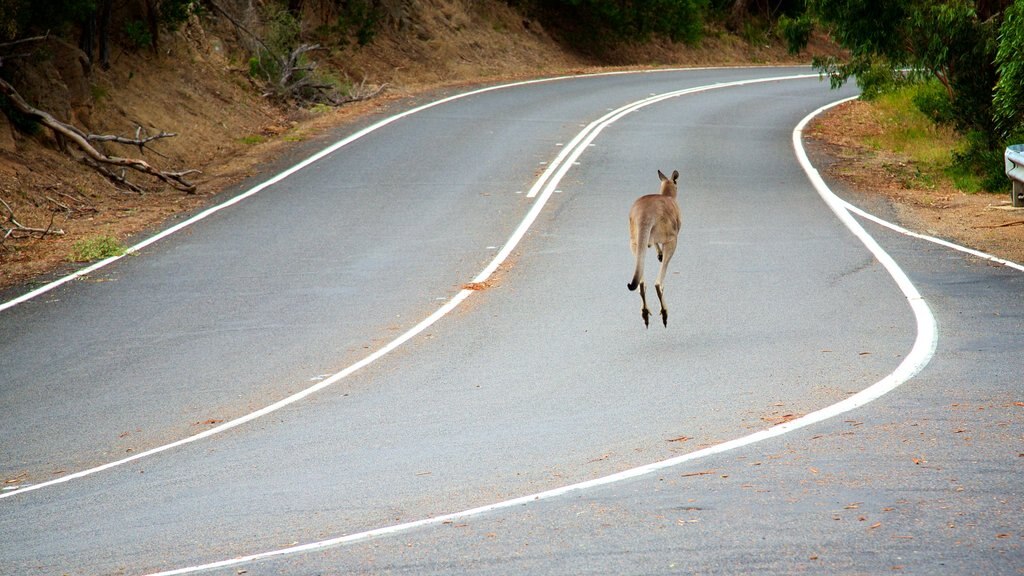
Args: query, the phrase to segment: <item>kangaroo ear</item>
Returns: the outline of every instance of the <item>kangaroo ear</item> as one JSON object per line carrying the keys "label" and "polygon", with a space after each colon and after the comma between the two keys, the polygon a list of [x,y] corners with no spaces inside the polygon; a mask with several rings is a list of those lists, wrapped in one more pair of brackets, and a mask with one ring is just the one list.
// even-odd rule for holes
{"label": "kangaroo ear", "polygon": [[679,172],[676,170],[674,170],[672,176],[672,182],[675,183],[677,182],[679,176]]}
{"label": "kangaroo ear", "polygon": [[662,181],[667,181],[668,179],[659,169],[658,172],[659,179]]}

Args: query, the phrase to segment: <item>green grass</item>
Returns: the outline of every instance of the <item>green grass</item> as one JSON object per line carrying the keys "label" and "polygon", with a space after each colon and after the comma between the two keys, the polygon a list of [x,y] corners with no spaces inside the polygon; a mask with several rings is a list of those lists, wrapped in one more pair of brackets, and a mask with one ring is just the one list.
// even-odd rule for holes
{"label": "green grass", "polygon": [[963,165],[954,163],[947,167],[946,174],[950,178],[957,189],[969,194],[981,192],[986,190],[984,184],[984,177],[975,173]]}
{"label": "green grass", "polygon": [[885,130],[882,134],[868,139],[864,143],[876,150],[893,152],[907,159],[908,165],[899,176],[905,186],[932,189],[945,180],[952,183],[955,188],[967,193],[975,193],[985,189],[984,177],[961,162],[956,162],[956,155],[969,148],[969,141],[958,133],[947,123],[940,123],[920,110],[915,101],[916,96],[934,88],[926,85],[909,85],[881,94],[871,102],[877,119]]}
{"label": "green grass", "polygon": [[98,236],[81,240],[72,245],[72,252],[68,255],[67,260],[73,262],[90,262],[116,256],[120,256],[126,253],[126,249],[117,239],[110,236]]}
{"label": "green grass", "polygon": [[916,91],[916,87],[911,86],[881,95],[872,103],[885,129],[885,133],[869,140],[869,144],[878,149],[891,150],[907,157],[915,163],[943,170],[950,164],[953,153],[959,145],[959,139],[953,129],[946,125],[937,124],[917,108],[913,101]]}

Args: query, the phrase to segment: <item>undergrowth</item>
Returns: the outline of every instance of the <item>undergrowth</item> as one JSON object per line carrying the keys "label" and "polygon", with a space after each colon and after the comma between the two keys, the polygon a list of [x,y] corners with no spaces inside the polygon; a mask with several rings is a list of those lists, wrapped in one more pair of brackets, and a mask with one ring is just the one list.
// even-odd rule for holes
{"label": "undergrowth", "polygon": [[72,246],[72,252],[67,256],[68,261],[75,262],[90,262],[116,256],[120,256],[126,253],[126,249],[116,238],[109,236],[95,236],[75,242]]}
{"label": "undergrowth", "polygon": [[969,194],[986,190],[1001,191],[1005,186],[1005,176],[1001,174],[1002,158],[977,141],[977,135],[959,133],[950,121],[951,115],[949,102],[943,88],[936,82],[902,83],[875,94],[870,103],[883,129],[883,133],[867,139],[865,143],[874,149],[892,151],[907,158],[914,167],[914,184],[931,188],[939,179],[949,179],[956,188]]}

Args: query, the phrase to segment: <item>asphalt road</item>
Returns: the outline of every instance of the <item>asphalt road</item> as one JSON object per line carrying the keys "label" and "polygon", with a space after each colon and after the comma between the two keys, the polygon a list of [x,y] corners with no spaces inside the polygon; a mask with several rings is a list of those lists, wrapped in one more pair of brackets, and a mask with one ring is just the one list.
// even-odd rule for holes
{"label": "asphalt road", "polygon": [[[562,79],[477,92],[421,110],[406,102],[363,125],[394,118],[279,181],[119,261],[0,313],[0,574],[141,574],[198,567],[247,555],[274,554],[207,570],[218,574],[510,574],[794,573],[1017,574],[1024,568],[1023,427],[1024,273],[860,221],[922,298],[913,297],[823,201],[793,154],[792,129],[811,111],[842,96],[814,78],[726,84],[810,73],[807,69],[756,68],[652,72]],[[684,230],[666,284],[670,325],[643,327],[638,295],[624,289],[632,271],[626,215],[634,197],[658,191],[657,170],[678,170]],[[909,365],[916,365],[906,382],[850,412],[837,409]],[[830,183],[842,197],[885,218],[887,206]],[[938,330],[921,330],[922,301]]]}

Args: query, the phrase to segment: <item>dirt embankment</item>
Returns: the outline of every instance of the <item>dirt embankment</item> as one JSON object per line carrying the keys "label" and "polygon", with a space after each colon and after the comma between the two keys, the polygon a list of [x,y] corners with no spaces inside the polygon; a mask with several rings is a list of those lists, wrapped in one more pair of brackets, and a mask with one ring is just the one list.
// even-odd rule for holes
{"label": "dirt embankment", "polygon": [[[178,32],[162,37],[160,53],[114,51],[109,71],[90,66],[76,48],[53,38],[45,45],[49,57],[31,66],[32,80],[23,94],[30,102],[93,133],[134,135],[138,126],[146,134],[170,131],[179,135],[159,141],[144,152],[114,144],[103,145],[108,154],[141,157],[166,170],[197,169],[198,194],[189,195],[134,173],[125,176],[146,190],[143,194],[127,192],[73,158],[50,134],[42,131],[31,137],[17,130],[0,113],[0,196],[19,223],[27,227],[63,231],[62,235],[11,235],[0,246],[0,290],[62,269],[76,241],[102,234],[124,240],[175,215],[198,208],[224,188],[258,172],[262,166],[302,142],[384,106],[391,101],[446,86],[605,69],[601,66],[689,66],[810,62],[810,55],[789,56],[781,45],[752,44],[718,30],[710,30],[699,48],[657,41],[643,46],[623,46],[600,62],[565,50],[535,21],[527,19],[499,0],[425,0],[408,4],[400,16],[383,21],[370,45],[336,47],[313,55],[321,67],[335,77],[386,88],[379,97],[337,108],[298,109],[275,106],[262,97],[248,74],[246,39],[231,23],[212,14],[187,22]],[[821,38],[811,46],[818,53],[834,50]],[[8,209],[0,203],[0,219],[8,217]]]}
{"label": "dirt embankment", "polygon": [[976,193],[968,194],[956,189],[947,178],[927,182],[917,177],[922,169],[906,156],[870,146],[867,142],[877,141],[884,128],[869,104],[854,100],[828,111],[813,123],[804,134],[824,144],[826,150],[837,162],[827,170],[829,175],[846,183],[853,189],[875,195],[888,201],[901,225],[913,231],[941,238],[1024,265],[1024,209],[1013,208],[1009,194]]}

